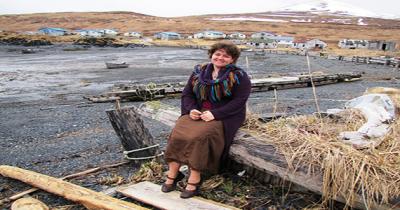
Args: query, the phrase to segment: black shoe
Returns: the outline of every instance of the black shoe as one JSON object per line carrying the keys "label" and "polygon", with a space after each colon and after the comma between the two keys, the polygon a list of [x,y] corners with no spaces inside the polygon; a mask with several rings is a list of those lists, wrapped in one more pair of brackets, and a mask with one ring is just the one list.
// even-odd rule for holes
{"label": "black shoe", "polygon": [[179,172],[178,172],[177,176],[174,178],[168,177],[167,175],[167,179],[173,180],[173,183],[171,184],[165,184],[167,183],[162,184],[161,191],[165,193],[170,192],[175,190],[176,188],[177,183],[185,177],[183,173]]}
{"label": "black shoe", "polygon": [[185,189],[181,192],[180,197],[184,199],[190,198],[196,196],[200,194],[200,191],[201,181],[197,182],[199,183],[187,183],[187,185],[191,185],[195,187],[195,189],[193,190],[187,190]]}

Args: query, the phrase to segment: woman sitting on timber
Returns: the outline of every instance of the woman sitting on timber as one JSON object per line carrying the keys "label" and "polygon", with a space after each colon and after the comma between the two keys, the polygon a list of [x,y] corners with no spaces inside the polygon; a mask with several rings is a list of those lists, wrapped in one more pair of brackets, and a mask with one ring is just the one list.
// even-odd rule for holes
{"label": "woman sitting on timber", "polygon": [[184,198],[189,198],[199,194],[199,190],[201,181],[201,172],[207,171],[214,173],[226,162],[230,146],[235,134],[244,121],[246,113],[246,102],[249,96],[251,88],[251,83],[245,71],[235,65],[236,62],[240,55],[240,51],[234,44],[223,42],[213,44],[208,52],[211,63],[200,65],[196,65],[182,93],[181,104],[181,112],[182,116],[178,119],[174,128],[171,133],[165,154],[165,158],[168,163],[169,169],[166,182],[162,186],[162,192],[168,192],[173,191],[176,187],[177,182],[184,178],[184,175],[178,170],[182,164],[188,165],[190,169],[190,173],[186,187],[179,197]]}

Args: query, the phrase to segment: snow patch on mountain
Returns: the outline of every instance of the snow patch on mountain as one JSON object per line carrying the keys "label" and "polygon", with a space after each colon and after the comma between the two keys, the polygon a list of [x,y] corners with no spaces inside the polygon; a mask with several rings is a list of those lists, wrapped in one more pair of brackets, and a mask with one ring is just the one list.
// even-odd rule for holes
{"label": "snow patch on mountain", "polygon": [[363,9],[359,6],[356,6],[338,1],[334,0],[313,0],[302,3],[290,6],[281,8],[275,11],[294,12],[309,12],[315,14],[327,14],[344,15],[364,17],[379,17],[379,15],[373,12]]}

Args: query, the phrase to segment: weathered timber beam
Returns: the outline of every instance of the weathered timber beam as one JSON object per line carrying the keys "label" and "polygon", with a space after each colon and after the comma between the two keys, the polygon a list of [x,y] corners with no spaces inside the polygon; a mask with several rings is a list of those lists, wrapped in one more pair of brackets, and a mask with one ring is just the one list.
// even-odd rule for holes
{"label": "weathered timber beam", "polygon": [[[125,101],[145,101],[159,99],[168,96],[181,93],[185,84],[181,82],[175,84],[171,87],[170,85],[168,86],[159,85],[154,88],[146,88],[144,87],[140,88],[130,85],[126,85],[126,87],[120,86],[118,90],[115,90],[98,97],[87,97],[90,101],[95,102],[106,102],[113,101],[119,99]],[[286,81],[284,80],[280,81],[264,79],[253,79],[251,83],[252,88],[252,92],[270,91],[276,89],[287,89],[311,86],[311,77],[308,75],[301,75],[297,77],[300,79],[296,81]],[[312,79],[315,85],[324,85],[342,82],[350,81],[354,81],[361,78],[361,74],[357,73],[349,73],[347,74],[313,75]]]}
{"label": "weathered timber beam", "polygon": [[[275,176],[299,185],[315,193],[322,195],[323,193],[322,189],[323,181],[322,174],[309,174],[305,169],[300,167],[296,170],[290,169],[285,158],[275,146],[264,141],[260,140],[248,133],[242,130],[239,130],[235,137],[230,150],[230,157],[237,162]],[[141,115],[161,122],[171,127],[172,128],[180,115],[178,109],[167,105],[163,105],[157,104],[156,106],[149,103],[143,105],[137,110]],[[365,209],[365,205],[361,196],[356,195],[355,200],[351,205],[356,208]],[[394,209],[386,205],[372,204],[372,208],[377,210],[384,209]],[[340,202],[346,202],[346,198],[339,196],[334,199]]]}
{"label": "weathered timber beam", "polygon": [[35,172],[11,166],[1,165],[0,168],[0,174],[3,176],[19,180],[23,182],[46,191],[63,197],[67,199],[81,204],[90,209],[124,210],[141,209],[147,209],[140,206],[124,201],[113,198],[102,193],[96,192],[92,190],[49,176]]}
{"label": "weathered timber beam", "polygon": [[[125,151],[129,151],[146,148],[153,146],[155,146],[154,140],[148,129],[144,125],[142,119],[134,107],[125,107],[112,110],[107,110],[106,112],[112,125],[122,144]],[[153,156],[158,152],[158,147],[154,149],[146,149],[137,151],[129,155],[129,157],[134,158],[144,158],[148,157]]]}

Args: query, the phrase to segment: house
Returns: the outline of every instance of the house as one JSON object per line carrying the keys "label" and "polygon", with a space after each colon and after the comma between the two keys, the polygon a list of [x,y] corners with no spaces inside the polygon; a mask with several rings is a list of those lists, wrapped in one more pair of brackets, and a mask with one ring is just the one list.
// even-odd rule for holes
{"label": "house", "polygon": [[269,48],[276,48],[277,46],[277,42],[275,40],[269,39],[251,39],[250,41],[245,44],[247,45],[256,48],[262,49]]}
{"label": "house", "polygon": [[193,36],[193,38],[197,39],[201,39],[204,38],[204,33],[202,32],[197,32],[199,33],[195,33]]}
{"label": "house", "polygon": [[235,32],[233,33],[228,35],[228,38],[233,39],[245,39],[246,37],[246,35],[239,32]]}
{"label": "house", "polygon": [[318,39],[311,39],[306,42],[306,48],[309,49],[322,49],[328,46],[327,45],[325,42],[324,42]]}
{"label": "house", "polygon": [[180,37],[182,36],[178,33],[174,32],[160,32],[155,34],[154,33],[154,37],[155,39],[168,40],[174,40],[182,38]]}
{"label": "house", "polygon": [[218,31],[202,31],[204,32],[199,32],[193,35],[194,38],[199,39],[224,39],[226,36],[227,35],[222,32]]}
{"label": "house", "polygon": [[344,49],[364,49],[368,48],[368,40],[361,40],[347,39],[343,39],[338,42],[338,47]]}
{"label": "house", "polygon": [[252,39],[272,39],[270,38],[277,36],[273,33],[269,32],[256,32],[257,33],[253,33],[251,36]]}
{"label": "house", "polygon": [[322,49],[328,46],[327,45],[325,42],[324,42],[318,39],[313,39],[297,38],[299,39],[295,39],[293,42],[292,48],[303,49]]}
{"label": "house", "polygon": [[78,30],[75,32],[81,36],[90,37],[102,37],[103,35],[103,33],[99,30],[91,30],[87,29],[89,30],[83,29],[85,30]]}
{"label": "house", "polygon": [[124,33],[124,36],[136,38],[142,38],[142,34],[138,32],[130,31],[132,32],[128,32]]}
{"label": "house", "polygon": [[103,34],[103,36],[110,36],[108,37],[116,36],[118,33],[119,32],[115,29],[100,29],[100,32],[104,33]]}
{"label": "house", "polygon": [[67,31],[67,30],[60,28],[55,28],[43,27],[45,28],[41,28],[38,30],[40,34],[48,35],[53,36],[61,36],[66,35]]}
{"label": "house", "polygon": [[396,48],[396,42],[391,41],[379,40],[368,41],[368,49],[375,50],[392,51],[394,51]]}
{"label": "house", "polygon": [[274,39],[277,44],[277,47],[280,48],[287,48],[292,46],[293,45],[294,37],[287,36],[283,36],[277,35],[279,36],[271,37],[271,38],[273,41]]}

